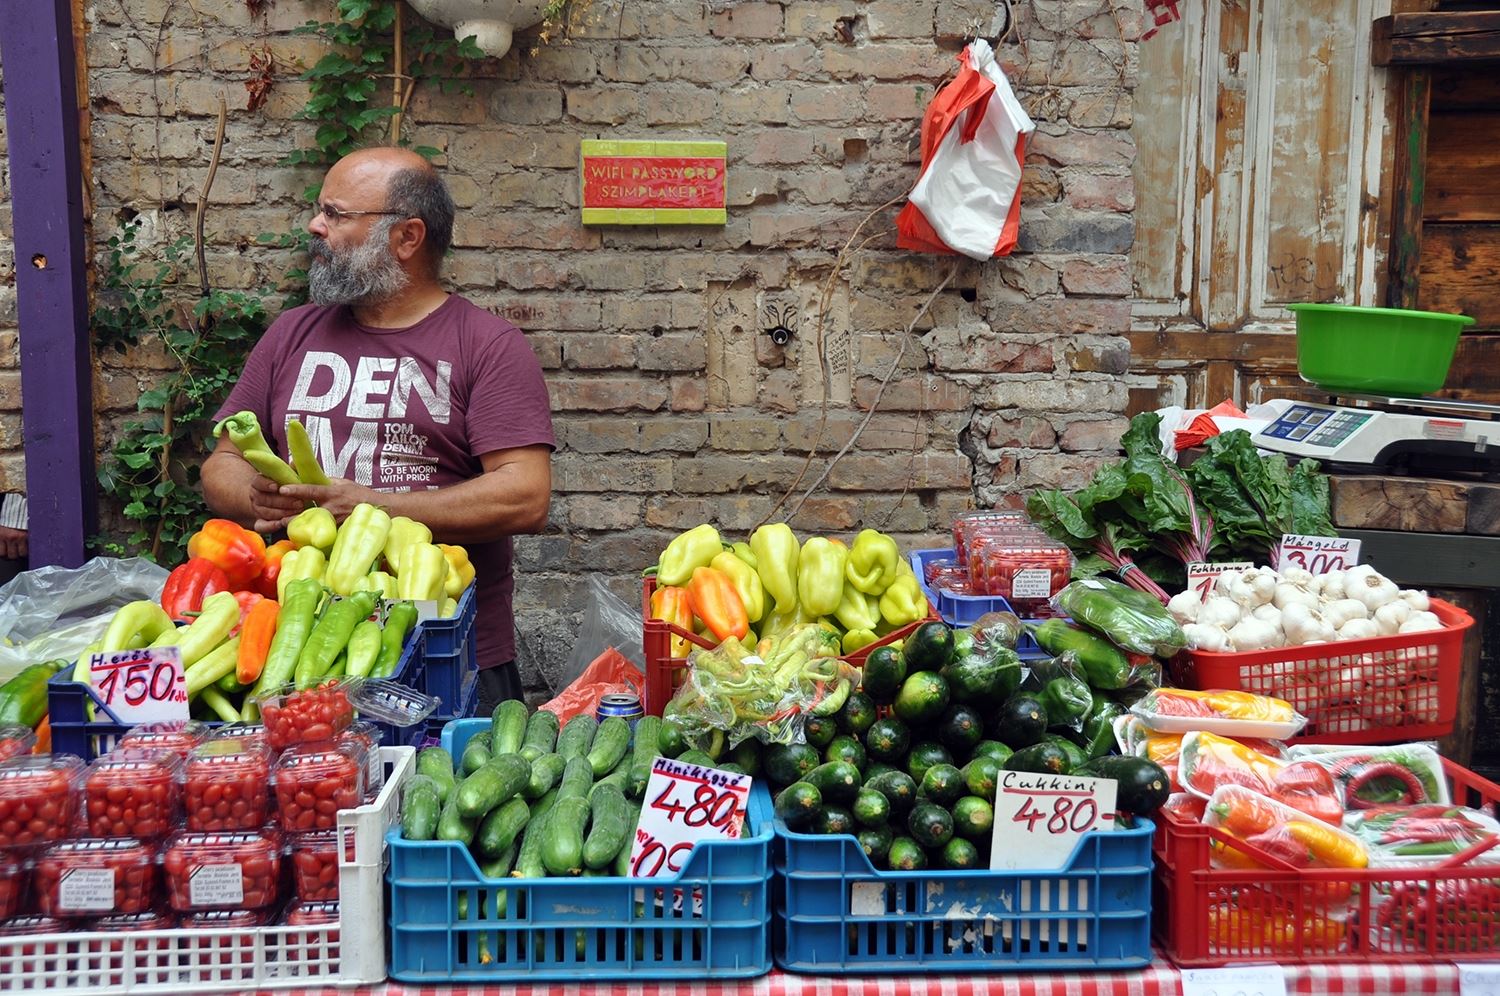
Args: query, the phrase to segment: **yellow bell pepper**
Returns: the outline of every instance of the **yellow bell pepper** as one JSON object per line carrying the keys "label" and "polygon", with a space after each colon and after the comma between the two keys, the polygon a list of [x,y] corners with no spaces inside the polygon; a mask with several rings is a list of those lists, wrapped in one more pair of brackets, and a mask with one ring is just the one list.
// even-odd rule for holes
{"label": "yellow bell pepper", "polygon": [[277,577],[277,601],[284,604],[287,592],[287,588],[291,581],[304,578],[322,581],[326,571],[326,559],[322,551],[315,547],[300,547],[285,554],[281,562],[281,569]]}
{"label": "yellow bell pepper", "polygon": [[750,548],[756,560],[756,568],[766,592],[775,600],[777,613],[795,613],[798,597],[798,575],[801,546],[791,528],[786,523],[771,523],[757,528],[750,538]]}
{"label": "yellow bell pepper", "polygon": [[431,543],[433,538],[429,526],[405,516],[395,516],[390,521],[390,527],[383,550],[383,554],[388,570],[399,576],[405,552],[412,546],[419,543]]}
{"label": "yellow bell pepper", "polygon": [[839,606],[844,590],[847,549],[841,544],[822,537],[811,537],[801,548],[798,561],[797,578],[797,598],[804,611],[816,617],[833,613]]}
{"label": "yellow bell pepper", "polygon": [[357,591],[371,591],[388,601],[396,600],[396,578],[386,571],[373,571],[355,586]]}
{"label": "yellow bell pepper", "polygon": [[450,597],[444,597],[439,605],[438,618],[452,618],[457,616],[458,610],[458,604],[456,600]]}
{"label": "yellow bell pepper", "polygon": [[437,544],[447,560],[449,569],[445,583],[445,595],[456,600],[475,579],[475,569],[469,559],[466,549],[462,546],[450,544]]}
{"label": "yellow bell pepper", "polygon": [[325,508],[314,506],[306,509],[293,518],[287,525],[287,537],[300,548],[315,547],[326,553],[332,549],[338,533],[338,526],[331,512]]}
{"label": "yellow bell pepper", "polygon": [[859,650],[876,642],[880,639],[872,629],[851,629],[844,634],[841,641],[841,649],[845,655],[853,654]]}
{"label": "yellow bell pepper", "polygon": [[419,543],[407,550],[403,559],[404,568],[397,577],[397,598],[416,601],[439,600],[445,595],[446,578],[449,572],[448,560],[442,550],[430,543]]}
{"label": "yellow bell pepper", "polygon": [[900,574],[897,564],[901,561],[899,548],[894,539],[874,529],[864,529],[857,536],[853,547],[850,551],[845,570],[847,580],[859,591],[871,595],[881,595]]}
{"label": "yellow bell pepper", "polygon": [[325,570],[325,584],[334,593],[345,596],[353,594],[355,585],[369,573],[382,553],[389,533],[391,518],[384,510],[368,503],[361,503],[356,505],[340,526]]}
{"label": "yellow bell pepper", "polygon": [[657,584],[665,586],[684,586],[691,578],[694,570],[700,567],[706,567],[724,548],[716,527],[705,523],[683,533],[673,539],[658,558],[657,569]]}
{"label": "yellow bell pepper", "polygon": [[928,610],[926,599],[914,574],[906,574],[896,579],[880,598],[878,605],[881,614],[887,623],[899,627],[926,617]]}

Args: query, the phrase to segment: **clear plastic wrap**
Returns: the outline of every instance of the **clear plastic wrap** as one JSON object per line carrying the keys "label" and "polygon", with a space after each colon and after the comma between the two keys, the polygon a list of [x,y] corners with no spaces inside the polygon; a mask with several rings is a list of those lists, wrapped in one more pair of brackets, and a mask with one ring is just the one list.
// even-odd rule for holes
{"label": "clear plastic wrap", "polygon": [[1094,693],[1075,653],[1070,651],[1052,658],[1045,658],[1029,662],[1029,670],[1021,684],[1021,688],[1034,694],[1045,706],[1049,726],[1063,727],[1077,731],[1082,730],[1094,704]]}
{"label": "clear plastic wrap", "polygon": [[31,877],[25,858],[25,852],[17,851],[0,851],[0,920],[9,919],[24,909]]}
{"label": "clear plastic wrap", "polygon": [[1347,809],[1356,810],[1395,805],[1448,804],[1451,800],[1441,758],[1436,749],[1426,742],[1373,747],[1347,747],[1331,750],[1294,746],[1289,753],[1292,758],[1309,760],[1327,769],[1341,788]]}
{"label": "clear plastic wrap", "polygon": [[32,753],[37,741],[35,731],[23,726],[0,726],[0,761]]}
{"label": "clear plastic wrap", "polygon": [[1185,790],[1209,798],[1221,787],[1235,785],[1248,788],[1319,821],[1338,826],[1345,810],[1337,785],[1324,769],[1315,764],[1284,760],[1262,754],[1234,740],[1207,733],[1194,732],[1183,735],[1177,779]]}
{"label": "clear plastic wrap", "polygon": [[115,746],[117,750],[167,751],[185,758],[195,747],[209,738],[212,729],[205,724],[195,720],[180,721],[166,721],[141,724],[128,731]]}
{"label": "clear plastic wrap", "polygon": [[830,714],[838,710],[858,681],[859,670],[839,659],[839,636],[816,623],[795,628],[770,646],[763,640],[756,654],[732,637],[713,650],[695,649],[689,654],[689,674],[663,712],[675,721],[690,742],[697,743],[717,730],[725,734],[732,746],[751,738],[767,743],[791,744],[803,741],[802,729],[809,714]]}
{"label": "clear plastic wrap", "polygon": [[1123,649],[1164,658],[1171,657],[1186,646],[1186,636],[1161,602],[1149,595],[1119,583],[1100,578],[1090,578],[1071,582],[1051,600],[1053,607],[1108,638]]}
{"label": "clear plastic wrap", "polygon": [[[1489,814],[1471,808],[1433,803],[1413,806],[1391,806],[1357,811],[1346,815],[1344,827],[1363,841],[1370,852],[1373,865],[1419,866],[1440,863],[1476,845],[1500,835],[1500,824]],[[1500,862],[1500,848],[1492,847],[1477,856],[1477,860],[1488,863]]]}
{"label": "clear plastic wrap", "polygon": [[337,811],[359,806],[364,796],[366,772],[366,752],[360,744],[309,743],[296,745],[284,751],[277,760],[273,777],[281,825],[288,832],[330,829],[336,826]]}
{"label": "clear plastic wrap", "polygon": [[1308,721],[1284,700],[1236,690],[1194,690],[1168,687],[1151,690],[1131,707],[1131,712],[1153,730],[1165,733],[1185,733],[1197,730],[1239,739],[1246,738],[1282,739],[1295,736]]}
{"label": "clear plastic wrap", "polygon": [[187,830],[198,832],[252,830],[264,825],[270,813],[272,753],[264,741],[248,737],[214,738],[195,748],[186,764],[184,793]]}
{"label": "clear plastic wrap", "polygon": [[[1369,865],[1369,854],[1363,843],[1353,835],[1241,785],[1223,785],[1216,790],[1208,801],[1202,823],[1221,829],[1256,849],[1297,868],[1363,869]],[[1212,845],[1211,860],[1216,867],[1277,867],[1259,860],[1256,856],[1215,840]]]}

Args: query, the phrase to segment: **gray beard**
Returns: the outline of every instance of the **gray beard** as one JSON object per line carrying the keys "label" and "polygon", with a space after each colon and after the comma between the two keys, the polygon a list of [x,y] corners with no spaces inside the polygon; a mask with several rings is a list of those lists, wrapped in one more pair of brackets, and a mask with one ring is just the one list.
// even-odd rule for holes
{"label": "gray beard", "polygon": [[314,237],[309,245],[313,253],[308,272],[308,294],[313,303],[322,306],[379,304],[393,298],[406,288],[409,278],[389,249],[389,233],[399,219],[385,218],[372,227],[369,237],[361,244],[350,250],[332,250],[325,241]]}

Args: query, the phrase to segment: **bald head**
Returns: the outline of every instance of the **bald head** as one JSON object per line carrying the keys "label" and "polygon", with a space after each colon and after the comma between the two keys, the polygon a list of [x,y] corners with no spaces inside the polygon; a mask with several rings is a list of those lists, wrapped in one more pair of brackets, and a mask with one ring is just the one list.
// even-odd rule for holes
{"label": "bald head", "polygon": [[362,191],[383,203],[384,209],[422,222],[425,228],[423,256],[431,275],[436,276],[444,256],[451,244],[455,207],[444,182],[428,160],[411,150],[397,147],[383,146],[357,150],[340,159],[328,172],[323,185]]}

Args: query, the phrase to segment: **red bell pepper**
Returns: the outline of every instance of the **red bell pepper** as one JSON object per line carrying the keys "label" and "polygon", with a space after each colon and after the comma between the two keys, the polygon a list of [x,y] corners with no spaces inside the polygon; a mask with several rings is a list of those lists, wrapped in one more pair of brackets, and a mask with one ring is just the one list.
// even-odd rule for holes
{"label": "red bell pepper", "polygon": [[1274,776],[1271,791],[1272,798],[1330,825],[1342,826],[1344,810],[1331,774],[1322,766],[1310,761],[1302,761],[1289,764]]}
{"label": "red bell pepper", "polygon": [[192,616],[199,612],[205,598],[216,593],[230,590],[230,582],[225,572],[215,563],[200,557],[192,557],[188,561],[171,571],[165,583],[160,601],[163,609],[177,623],[189,622]]}
{"label": "red bell pepper", "polygon": [[258,534],[227,519],[208,519],[202,528],[188,540],[187,551],[190,557],[202,557],[217,565],[227,575],[232,590],[239,590],[250,586],[259,576],[264,566],[266,549],[264,541]]}
{"label": "red bell pepper", "polygon": [[297,544],[287,538],[270,544],[266,549],[262,571],[255,581],[255,590],[266,598],[274,600],[278,595],[278,579],[283,559],[287,553],[297,549]]}

